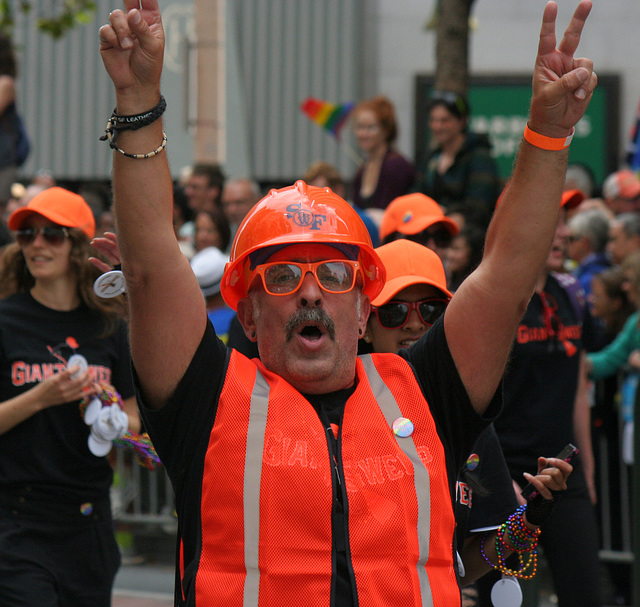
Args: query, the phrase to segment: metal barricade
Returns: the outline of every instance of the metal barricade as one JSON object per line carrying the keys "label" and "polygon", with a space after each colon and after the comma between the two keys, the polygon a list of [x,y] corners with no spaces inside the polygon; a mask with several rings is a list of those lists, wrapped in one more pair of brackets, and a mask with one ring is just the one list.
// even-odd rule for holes
{"label": "metal barricade", "polygon": [[[596,460],[596,466],[600,468],[599,483],[597,489],[599,506],[601,535],[601,548],[599,554],[601,561],[606,562],[632,563],[634,559],[632,548],[631,525],[631,467],[624,462],[622,457],[618,456],[615,461],[611,461],[609,439],[604,435],[597,437],[599,456]],[[609,472],[613,467],[617,467],[617,478],[619,482],[613,482]],[[621,433],[623,425],[621,421],[620,428]]]}
{"label": "metal barricade", "polygon": [[169,534],[175,533],[177,529],[177,523],[173,490],[163,467],[159,466],[154,470],[150,470],[138,464],[129,451],[117,449],[114,455],[114,481],[111,491],[111,497],[113,517],[116,522],[134,525],[141,524],[149,526],[156,526],[163,532]]}

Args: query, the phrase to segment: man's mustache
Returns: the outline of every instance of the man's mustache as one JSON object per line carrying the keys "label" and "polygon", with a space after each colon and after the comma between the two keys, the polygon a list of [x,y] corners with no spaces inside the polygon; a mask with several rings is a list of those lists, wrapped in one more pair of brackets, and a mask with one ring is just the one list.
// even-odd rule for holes
{"label": "man's mustache", "polygon": [[331,339],[335,341],[335,323],[324,309],[315,307],[317,308],[299,308],[290,318],[285,327],[286,338],[288,342],[293,336],[295,330],[302,324],[306,324],[310,323],[324,326]]}

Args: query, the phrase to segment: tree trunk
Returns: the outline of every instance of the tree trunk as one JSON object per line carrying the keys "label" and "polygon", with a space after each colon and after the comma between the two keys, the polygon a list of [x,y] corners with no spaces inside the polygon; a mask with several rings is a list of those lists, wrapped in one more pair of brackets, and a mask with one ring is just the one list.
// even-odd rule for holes
{"label": "tree trunk", "polygon": [[467,92],[469,75],[468,60],[469,38],[469,18],[472,4],[474,0],[439,0],[438,6],[435,89],[440,90],[450,90],[466,96]]}

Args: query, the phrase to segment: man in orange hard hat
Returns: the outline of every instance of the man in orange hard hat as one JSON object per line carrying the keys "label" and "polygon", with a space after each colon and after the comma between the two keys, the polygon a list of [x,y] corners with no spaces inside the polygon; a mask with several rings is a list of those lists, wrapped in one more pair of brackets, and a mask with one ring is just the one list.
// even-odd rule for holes
{"label": "man in orange hard hat", "polygon": [[250,360],[216,340],[195,276],[180,251],[171,224],[171,180],[165,155],[160,88],[164,36],[157,0],[125,0],[125,11],[114,10],[100,32],[100,53],[116,89],[117,111],[109,122],[111,146],[115,148],[113,180],[120,244],[130,306],[131,345],[143,418],[175,488],[179,527],[177,605],[460,605],[460,596],[453,559],[452,480],[477,435],[500,410],[500,381],[518,323],[547,255],[556,223],[572,129],[585,111],[597,79],[590,61],[573,57],[592,2],[582,0],[556,50],[554,2],[545,8],[535,71],[529,122],[513,176],[489,229],[484,260],[454,295],[444,316],[406,355],[357,356],[357,340],[364,332],[372,301],[384,283],[384,269],[356,212],[333,192],[299,183],[270,193],[252,209],[238,229],[222,283],[223,298],[236,310],[248,337],[257,341],[261,359]]}

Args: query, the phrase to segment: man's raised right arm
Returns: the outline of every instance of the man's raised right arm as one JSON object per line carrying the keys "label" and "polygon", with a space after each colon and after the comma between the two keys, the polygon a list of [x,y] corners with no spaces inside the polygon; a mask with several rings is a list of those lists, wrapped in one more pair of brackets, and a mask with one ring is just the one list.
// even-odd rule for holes
{"label": "man's raised right arm", "polygon": [[[147,403],[152,407],[161,407],[172,393],[187,367],[203,335],[206,319],[204,301],[188,261],[180,250],[173,228],[173,188],[166,153],[162,152],[146,159],[133,159],[114,151],[113,168],[113,185],[118,239],[127,286],[130,314],[130,335],[132,356]],[[157,0],[124,0],[124,10],[114,10],[109,17],[109,23],[100,28],[100,52],[106,69],[115,87],[117,113],[121,116],[137,115],[148,111],[159,103],[164,44],[164,34]],[[158,120],[140,129],[118,131],[117,147],[131,154],[143,154],[158,149],[163,137],[162,121]]]}

